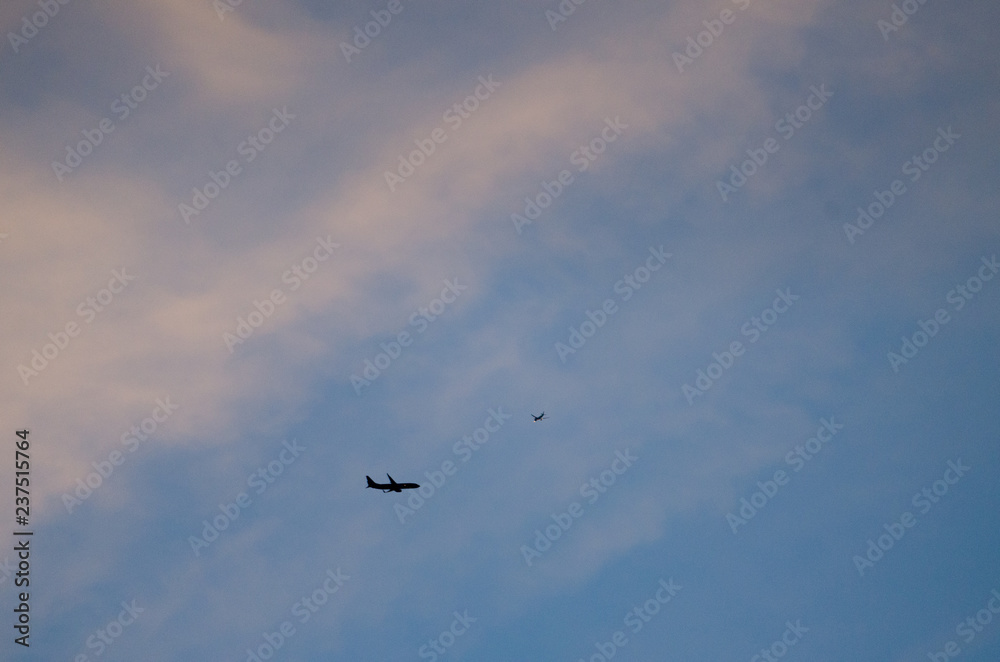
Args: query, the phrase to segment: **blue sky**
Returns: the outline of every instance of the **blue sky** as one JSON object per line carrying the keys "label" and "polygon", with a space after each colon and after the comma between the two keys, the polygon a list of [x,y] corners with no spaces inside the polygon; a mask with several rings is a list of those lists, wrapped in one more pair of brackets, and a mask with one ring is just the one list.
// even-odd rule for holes
{"label": "blue sky", "polygon": [[[0,230],[3,434],[31,430],[31,648],[14,644],[14,543],[0,550],[0,592],[7,616],[0,658],[32,660],[603,660],[787,660],[995,661],[1000,650],[998,301],[998,8],[966,1],[916,3],[803,1],[446,3],[305,1],[48,3],[17,0],[0,8],[0,178],[5,208]],[[382,478],[421,483],[418,494],[367,491],[364,477]],[[13,494],[14,463],[0,471],[3,494]],[[13,501],[2,520],[14,530]]]}

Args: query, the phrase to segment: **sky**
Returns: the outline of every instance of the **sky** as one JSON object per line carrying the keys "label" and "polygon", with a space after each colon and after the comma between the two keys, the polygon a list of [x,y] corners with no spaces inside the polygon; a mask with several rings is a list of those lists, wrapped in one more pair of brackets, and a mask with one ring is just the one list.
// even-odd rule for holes
{"label": "sky", "polygon": [[[1000,230],[997,5],[966,0],[729,0],[666,2],[591,0],[461,3],[436,0],[233,0],[159,1],[13,0],[0,6],[0,278],[0,432],[12,448],[0,469],[1,529],[13,533],[0,549],[1,659],[42,661],[619,660],[995,661],[1000,653],[1000,408]],[[396,494],[365,487],[390,476],[422,487]],[[18,445],[27,455],[27,495],[14,489]]]}

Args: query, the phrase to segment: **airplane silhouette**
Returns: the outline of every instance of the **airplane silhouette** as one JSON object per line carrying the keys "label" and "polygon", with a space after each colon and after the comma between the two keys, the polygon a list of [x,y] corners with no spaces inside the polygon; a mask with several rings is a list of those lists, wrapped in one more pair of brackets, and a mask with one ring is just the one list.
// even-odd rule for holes
{"label": "airplane silhouette", "polygon": [[374,482],[370,476],[366,476],[367,480],[367,488],[372,488],[381,489],[384,493],[391,492],[400,492],[404,489],[416,489],[420,487],[420,485],[413,483],[398,483],[388,474],[390,482],[389,484],[381,484]]}
{"label": "airplane silhouette", "polygon": [[536,416],[534,414],[530,414],[535,422],[545,419],[545,415],[544,410],[540,415]]}

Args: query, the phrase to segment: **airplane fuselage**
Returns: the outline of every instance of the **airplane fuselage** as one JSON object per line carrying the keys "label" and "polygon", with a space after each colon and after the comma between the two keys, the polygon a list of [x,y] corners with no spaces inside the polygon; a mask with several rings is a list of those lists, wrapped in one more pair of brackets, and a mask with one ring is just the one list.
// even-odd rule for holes
{"label": "airplane fuselage", "polygon": [[373,487],[380,489],[384,492],[400,492],[404,489],[415,489],[419,488],[419,485],[414,483],[399,483],[394,485],[386,484],[380,484],[376,483]]}
{"label": "airplane fuselage", "polygon": [[421,485],[414,483],[398,483],[389,476],[391,482],[387,484],[381,484],[373,481],[370,477],[366,476],[368,483],[367,487],[370,488],[381,489],[384,493],[391,492],[400,492],[404,489],[418,489]]}

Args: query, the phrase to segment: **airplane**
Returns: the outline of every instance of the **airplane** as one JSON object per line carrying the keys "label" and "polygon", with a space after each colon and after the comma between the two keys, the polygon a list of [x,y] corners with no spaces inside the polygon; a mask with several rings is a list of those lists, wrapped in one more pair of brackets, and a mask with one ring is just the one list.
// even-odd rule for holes
{"label": "airplane", "polygon": [[367,480],[367,488],[372,488],[381,489],[384,493],[391,492],[400,492],[404,489],[416,489],[420,487],[420,485],[413,483],[398,483],[388,474],[390,482],[389,484],[379,484],[372,480],[370,476],[366,476]]}
{"label": "airplane", "polygon": [[545,419],[545,415],[544,410],[540,415],[536,416],[534,414],[530,414],[535,422]]}

